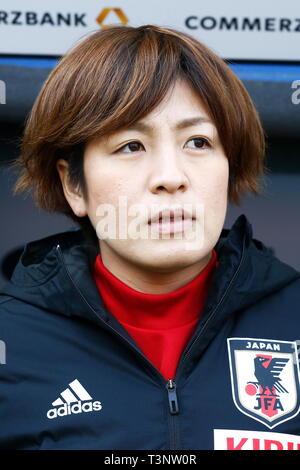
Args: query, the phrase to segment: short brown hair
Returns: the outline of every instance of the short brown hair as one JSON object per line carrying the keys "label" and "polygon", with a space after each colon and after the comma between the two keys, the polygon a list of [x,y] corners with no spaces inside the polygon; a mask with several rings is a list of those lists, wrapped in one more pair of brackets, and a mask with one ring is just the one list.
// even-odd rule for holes
{"label": "short brown hair", "polygon": [[48,76],[29,114],[21,144],[21,153],[14,166],[21,167],[21,173],[15,185],[14,192],[19,193],[31,188],[36,205],[48,211],[61,212],[71,217],[84,227],[84,221],[74,215],[65,197],[56,167],[57,158],[63,158],[69,161],[70,181],[81,186],[83,194],[87,195],[83,173],[83,155],[85,144],[90,140],[110,133],[132,124],[146,115],[158,105],[178,78],[184,77],[192,86],[201,99],[216,126],[225,153],[229,161],[229,177],[228,196],[230,201],[239,204],[241,193],[245,191],[259,192],[259,179],[264,173],[265,137],[258,114],[246,89],[224,60],[193,37],[175,30],[149,25],[135,27],[118,26],[93,33],[66,54]]}

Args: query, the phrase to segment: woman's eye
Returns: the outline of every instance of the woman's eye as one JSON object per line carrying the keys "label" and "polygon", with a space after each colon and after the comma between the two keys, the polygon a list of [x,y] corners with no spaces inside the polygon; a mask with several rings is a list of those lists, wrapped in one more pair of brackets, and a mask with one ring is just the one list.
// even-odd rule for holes
{"label": "woman's eye", "polygon": [[188,148],[201,149],[206,147],[210,147],[210,143],[204,138],[198,137],[196,138],[191,139],[186,143],[192,142],[193,144],[192,146],[188,146]]}
{"label": "woman's eye", "polygon": [[139,151],[143,148],[142,144],[136,141],[131,141],[133,142],[130,142],[119,149],[118,152],[130,153],[134,152]]}

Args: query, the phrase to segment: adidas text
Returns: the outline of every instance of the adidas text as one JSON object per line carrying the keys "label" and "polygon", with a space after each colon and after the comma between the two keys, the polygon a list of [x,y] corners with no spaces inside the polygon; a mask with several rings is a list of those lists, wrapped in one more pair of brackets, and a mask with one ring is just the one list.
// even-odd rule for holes
{"label": "adidas text", "polygon": [[86,402],[82,404],[81,401],[78,402],[72,405],[68,404],[65,404],[57,408],[48,409],[47,416],[50,419],[52,419],[72,414],[76,414],[84,412],[98,411],[102,409],[102,405],[100,401],[94,401]]}

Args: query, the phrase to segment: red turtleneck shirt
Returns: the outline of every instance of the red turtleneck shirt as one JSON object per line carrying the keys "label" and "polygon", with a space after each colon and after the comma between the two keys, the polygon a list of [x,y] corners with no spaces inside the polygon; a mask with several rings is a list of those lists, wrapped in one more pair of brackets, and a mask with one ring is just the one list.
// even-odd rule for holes
{"label": "red turtleneck shirt", "polygon": [[94,267],[94,278],[106,308],[113,314],[139,346],[143,353],[154,366],[159,370],[166,380],[174,378],[178,362],[187,342],[191,337],[199,320],[207,295],[214,270],[218,264],[216,252],[213,249],[211,259],[207,265],[194,279],[178,289],[169,293],[159,294],[142,293],[130,287],[112,274],[104,265],[100,253],[97,256]]}

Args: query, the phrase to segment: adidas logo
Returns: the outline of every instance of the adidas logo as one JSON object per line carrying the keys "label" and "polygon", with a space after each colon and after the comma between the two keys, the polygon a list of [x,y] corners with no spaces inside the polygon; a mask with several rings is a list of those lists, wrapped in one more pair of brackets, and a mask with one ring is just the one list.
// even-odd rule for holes
{"label": "adidas logo", "polygon": [[[72,414],[76,414],[84,412],[98,411],[102,409],[101,401],[92,401],[92,398],[86,390],[76,378],[75,380],[68,384],[70,388],[65,389],[60,395],[64,400],[64,401],[60,398],[56,399],[52,404],[55,408],[49,409],[47,413],[47,418],[52,419]],[[82,404],[81,401],[86,402]]]}

